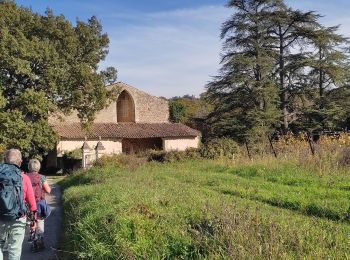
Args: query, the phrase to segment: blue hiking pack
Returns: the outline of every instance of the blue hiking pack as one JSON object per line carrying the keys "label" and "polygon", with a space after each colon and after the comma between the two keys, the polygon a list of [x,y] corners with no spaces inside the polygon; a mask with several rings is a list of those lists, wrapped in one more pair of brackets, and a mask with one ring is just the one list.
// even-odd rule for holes
{"label": "blue hiking pack", "polygon": [[25,206],[23,196],[23,191],[21,171],[18,167],[12,164],[8,164],[0,164],[0,219],[5,221],[9,221],[14,220],[24,215],[26,210],[25,211]]}

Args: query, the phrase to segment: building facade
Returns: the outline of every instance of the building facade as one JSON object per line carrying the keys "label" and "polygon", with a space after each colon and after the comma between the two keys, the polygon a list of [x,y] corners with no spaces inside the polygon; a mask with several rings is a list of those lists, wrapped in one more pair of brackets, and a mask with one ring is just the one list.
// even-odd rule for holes
{"label": "building facade", "polygon": [[50,118],[50,123],[55,131],[60,136],[55,151],[49,154],[47,162],[47,167],[57,167],[57,161],[67,152],[82,149],[83,153],[83,167],[87,166],[95,159],[105,154],[117,154],[121,153],[132,154],[148,149],[163,150],[167,151],[176,150],[182,151],[188,148],[197,148],[200,142],[200,132],[182,124],[169,122],[169,107],[166,99],[153,96],[124,83],[117,83],[108,88],[116,87],[120,91],[116,101],[112,102],[104,109],[97,113],[96,118],[92,126],[89,134],[86,134],[81,127],[79,119],[75,113],[61,118],[53,117]]}

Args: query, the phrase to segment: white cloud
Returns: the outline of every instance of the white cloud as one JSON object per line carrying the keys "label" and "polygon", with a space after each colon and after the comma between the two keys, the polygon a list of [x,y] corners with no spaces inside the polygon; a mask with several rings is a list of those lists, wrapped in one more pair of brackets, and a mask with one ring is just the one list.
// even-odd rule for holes
{"label": "white cloud", "polygon": [[[119,71],[119,80],[135,86],[155,95],[169,97],[177,95],[192,94],[198,95],[204,91],[204,87],[212,75],[216,75],[219,67],[219,56],[221,49],[221,44],[219,37],[221,24],[229,17],[230,11],[226,8],[218,6],[208,6],[203,8],[178,10],[168,12],[150,13],[143,16],[133,16],[137,14],[122,14],[123,19],[132,20],[131,24],[120,23],[112,27],[105,28],[110,38],[110,53],[102,66],[115,66]],[[108,19],[119,19],[109,15]]]}
{"label": "white cloud", "polygon": [[321,15],[320,22],[326,26],[331,26],[340,25],[339,32],[343,34],[348,37],[350,36],[350,29],[348,25],[350,24],[350,20],[348,12],[350,5],[348,0],[336,0],[338,1],[321,0],[317,1],[313,0],[286,0],[287,4],[295,9],[300,9],[306,11],[312,10]]}
{"label": "white cloud", "polygon": [[[221,24],[232,14],[232,10],[221,6],[206,6],[196,9],[183,9],[166,12],[144,13],[130,11],[109,13],[100,18],[108,20],[108,27],[103,28],[108,32],[111,41],[109,54],[102,66],[115,66],[119,71],[119,80],[125,82],[152,94],[160,96],[170,97],[178,95],[191,94],[197,95],[203,92],[206,84],[217,72],[220,67],[219,63],[221,48],[221,43],[219,37]],[[295,8],[306,10],[314,10],[325,16],[320,20],[327,26],[342,24],[339,32],[350,37],[350,27],[346,26],[350,23],[346,9],[347,1],[341,1],[342,7],[336,6],[333,2],[325,1],[320,1],[308,0],[290,0],[286,3]]]}

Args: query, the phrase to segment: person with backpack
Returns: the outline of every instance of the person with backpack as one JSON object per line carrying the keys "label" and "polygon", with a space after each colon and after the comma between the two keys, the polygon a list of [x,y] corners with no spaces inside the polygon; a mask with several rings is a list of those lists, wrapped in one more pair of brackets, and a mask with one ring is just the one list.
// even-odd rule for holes
{"label": "person with backpack", "polygon": [[33,250],[39,250],[44,248],[44,220],[50,215],[51,211],[49,206],[45,198],[45,193],[51,193],[51,188],[47,182],[46,177],[40,174],[39,173],[41,166],[40,161],[36,159],[31,159],[28,164],[28,171],[27,175],[31,181],[37,206],[38,211],[37,212],[37,221],[36,238],[34,242],[34,246]]}
{"label": "person with backpack", "polygon": [[[8,244],[8,260],[21,260],[22,244],[24,239],[26,226],[26,211],[25,201],[29,206],[28,210],[34,215],[35,222],[31,229],[36,229],[36,215],[37,207],[32,186],[29,177],[24,174],[20,168],[22,161],[22,157],[21,152],[17,149],[11,149],[5,152],[5,163],[0,164],[0,249],[4,246],[6,239]],[[3,256],[2,249],[0,252],[0,260],[3,260]]]}

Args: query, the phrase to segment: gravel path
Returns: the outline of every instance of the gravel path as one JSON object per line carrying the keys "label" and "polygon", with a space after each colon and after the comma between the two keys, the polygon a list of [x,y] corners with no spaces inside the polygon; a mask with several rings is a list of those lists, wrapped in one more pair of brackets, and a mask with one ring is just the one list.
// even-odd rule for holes
{"label": "gravel path", "polygon": [[59,244],[58,244],[61,233],[62,214],[61,197],[61,192],[60,188],[57,184],[53,184],[48,176],[48,182],[52,188],[52,191],[50,195],[46,195],[46,198],[52,210],[51,214],[45,221],[45,250],[33,254],[30,250],[31,245],[28,241],[28,231],[23,243],[22,255],[21,260],[54,260],[59,259],[58,252]]}

